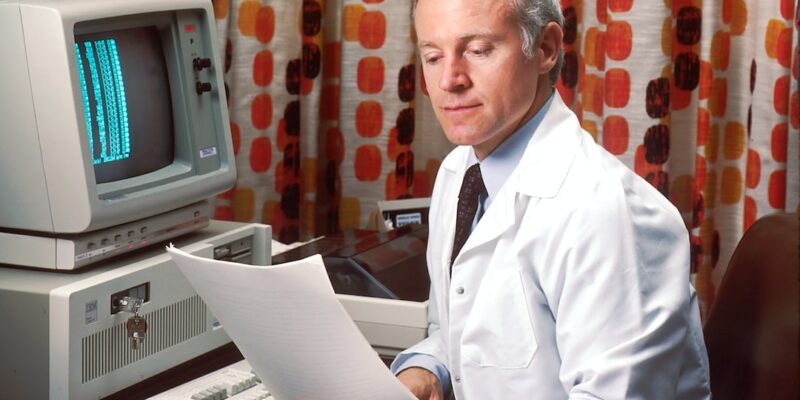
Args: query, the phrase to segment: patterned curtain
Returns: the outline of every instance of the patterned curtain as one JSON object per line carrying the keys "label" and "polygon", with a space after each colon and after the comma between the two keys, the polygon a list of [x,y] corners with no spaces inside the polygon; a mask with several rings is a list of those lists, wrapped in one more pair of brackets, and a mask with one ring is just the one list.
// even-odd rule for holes
{"label": "patterned curtain", "polygon": [[681,212],[691,234],[692,250],[691,268],[704,313],[713,302],[715,289],[742,234],[759,216],[797,208],[800,182],[800,106],[798,102],[797,31],[799,21],[794,0],[583,0],[561,0],[567,21],[566,38],[567,57],[559,88],[595,139],[667,196]]}
{"label": "patterned curtain", "polygon": [[[798,96],[798,12],[795,0],[560,0],[567,22],[565,39],[566,63],[557,88],[596,140],[665,194],[682,213],[692,240],[692,272],[704,312],[710,306],[729,259],[743,232],[761,215],[797,209],[800,204],[800,103]],[[216,13],[239,177],[234,189],[218,197],[216,218],[272,224],[275,238],[288,243],[349,228],[366,228],[379,200],[429,196],[439,163],[450,147],[437,125],[424,90],[420,86],[408,0],[214,0]]]}
{"label": "patterned curtain", "polygon": [[215,0],[214,4],[224,65],[232,132],[237,160],[238,176],[236,187],[218,198],[216,216],[220,219],[263,222],[272,225],[274,237],[283,242],[291,242],[341,230],[366,227],[380,200],[429,196],[440,160],[450,148],[436,124],[426,96],[418,96],[415,47],[409,15],[411,0],[304,0]]}

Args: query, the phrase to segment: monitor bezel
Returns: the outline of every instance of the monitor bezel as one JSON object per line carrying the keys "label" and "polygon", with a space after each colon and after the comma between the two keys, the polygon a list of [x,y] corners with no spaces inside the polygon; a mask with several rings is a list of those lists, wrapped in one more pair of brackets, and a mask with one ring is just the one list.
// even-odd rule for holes
{"label": "monitor bezel", "polygon": [[[221,68],[216,67],[219,56],[214,15],[210,2],[203,0],[139,0],[135,2],[111,2],[104,0],[31,0],[18,3],[19,27],[25,38],[24,46],[33,120],[30,125],[36,138],[26,143],[30,168],[23,172],[26,176],[9,182],[25,182],[14,205],[14,212],[4,213],[0,221],[0,228],[6,230],[43,232],[56,235],[88,232],[146,218],[204,200],[231,188],[236,180],[235,164]],[[155,15],[160,13],[174,15],[171,41],[177,46],[164,52],[173,51],[179,65],[172,71],[179,77],[177,85],[169,76],[174,102],[184,101],[187,108],[184,115],[179,104],[173,114],[175,125],[191,127],[186,136],[189,143],[184,150],[195,154],[177,154],[171,165],[148,174],[113,182],[97,184],[90,154],[74,48],[75,25],[92,21],[89,25],[102,26],[98,21],[121,21],[132,16]],[[212,57],[216,66],[193,75],[191,60],[195,56]],[[199,96],[193,88],[197,77],[212,83],[212,91]],[[152,24],[143,22],[115,22],[117,27]],[[196,32],[188,33],[183,30],[187,23],[196,24]],[[31,199],[47,198],[31,210]],[[188,38],[195,38],[191,46],[187,46]],[[176,99],[174,91],[183,91]]]}

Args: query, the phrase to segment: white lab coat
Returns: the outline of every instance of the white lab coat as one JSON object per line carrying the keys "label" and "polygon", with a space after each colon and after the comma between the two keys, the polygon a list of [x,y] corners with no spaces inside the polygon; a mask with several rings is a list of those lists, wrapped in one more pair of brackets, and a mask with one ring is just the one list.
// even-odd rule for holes
{"label": "white lab coat", "polygon": [[694,291],[689,284],[689,238],[678,211],[655,189],[595,143],[556,93],[550,108],[527,147],[521,161],[484,214],[454,262],[451,280],[449,269],[459,189],[470,147],[459,146],[444,159],[437,177],[430,210],[430,232],[427,255],[432,285],[429,310],[429,337],[397,357],[400,364],[412,352],[432,355],[449,367],[455,397],[460,400],[517,399],[709,399],[708,363]]}

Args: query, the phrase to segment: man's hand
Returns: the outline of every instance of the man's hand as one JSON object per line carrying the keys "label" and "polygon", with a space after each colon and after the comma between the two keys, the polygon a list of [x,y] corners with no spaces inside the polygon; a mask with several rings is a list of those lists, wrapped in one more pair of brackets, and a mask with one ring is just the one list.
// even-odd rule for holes
{"label": "man's hand", "polygon": [[444,399],[440,382],[434,374],[423,368],[414,367],[403,370],[396,376],[419,400],[442,400]]}

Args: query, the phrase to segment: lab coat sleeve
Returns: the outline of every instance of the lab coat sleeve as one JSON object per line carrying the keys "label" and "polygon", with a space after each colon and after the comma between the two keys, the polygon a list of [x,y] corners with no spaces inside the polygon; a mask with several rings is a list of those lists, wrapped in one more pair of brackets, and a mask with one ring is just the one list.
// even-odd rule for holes
{"label": "lab coat sleeve", "polygon": [[405,369],[411,367],[419,367],[427,369],[436,375],[442,385],[442,389],[446,392],[450,384],[449,370],[443,360],[445,360],[445,352],[439,328],[436,298],[431,287],[431,293],[428,308],[428,334],[426,338],[413,346],[397,355],[391,366],[392,372],[396,374]]}
{"label": "lab coat sleeve", "polygon": [[393,362],[391,368],[392,372],[396,375],[408,368],[416,367],[426,369],[435,375],[440,383],[443,391],[446,389],[446,385],[450,382],[449,372],[444,365],[437,359],[427,354],[415,353],[405,354],[403,356],[402,362],[398,363]]}
{"label": "lab coat sleeve", "polygon": [[688,234],[678,213],[668,202],[643,181],[622,183],[600,184],[576,207],[567,212],[558,228],[561,232],[547,251],[546,263],[550,275],[544,279],[544,289],[556,323],[556,341],[562,361],[559,378],[570,399],[674,399],[680,371],[682,347],[689,330],[689,247]]}

